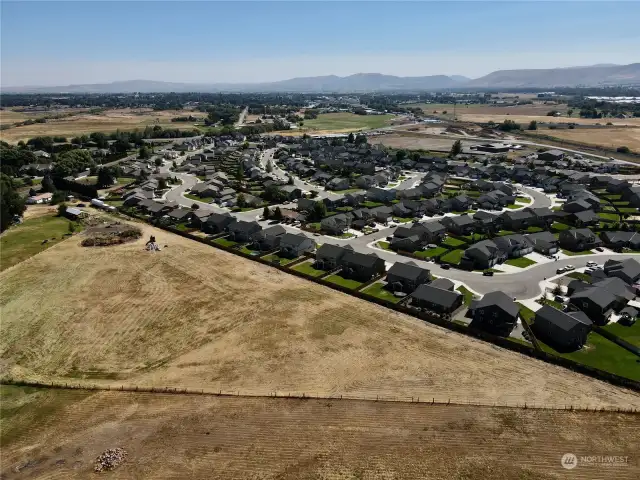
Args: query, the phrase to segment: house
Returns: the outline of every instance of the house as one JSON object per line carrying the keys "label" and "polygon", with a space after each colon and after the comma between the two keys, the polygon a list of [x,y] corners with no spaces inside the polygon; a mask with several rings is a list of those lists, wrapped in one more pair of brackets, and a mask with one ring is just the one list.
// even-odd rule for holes
{"label": "house", "polygon": [[348,213],[344,213],[323,218],[320,223],[322,230],[330,234],[339,235],[345,233],[347,229],[351,226],[353,219],[352,215]]}
{"label": "house", "polygon": [[615,296],[605,288],[593,287],[576,292],[571,296],[569,302],[570,305],[584,312],[592,322],[602,325],[606,324],[614,310],[617,300]]}
{"label": "house", "polygon": [[425,284],[419,285],[415,291],[410,294],[410,301],[412,306],[431,310],[441,314],[449,315],[463,304],[463,296],[458,292],[432,285],[436,282],[432,282],[432,284]]}
{"label": "house", "polygon": [[185,221],[190,221],[192,213],[192,210],[182,207],[180,207],[170,211],[167,215],[170,222],[175,223],[179,223]]}
{"label": "house", "polygon": [[366,198],[371,201],[386,203],[388,203],[396,199],[396,189],[388,189],[388,190],[376,187],[366,190]]}
{"label": "house", "polygon": [[397,203],[392,206],[392,211],[393,215],[399,217],[403,218],[407,218],[412,216],[412,211],[403,204],[405,203],[399,202],[401,203]]}
{"label": "house", "polygon": [[577,251],[590,250],[601,245],[602,241],[588,228],[573,228],[575,229],[565,230],[560,232],[558,242],[561,247],[573,251]]}
{"label": "house", "polygon": [[45,193],[44,193],[29,197],[26,199],[26,203],[29,204],[37,204],[50,203],[52,198],[53,194],[49,192]]}
{"label": "house", "polygon": [[234,217],[228,213],[219,214],[221,213],[212,213],[207,219],[202,226],[202,230],[206,233],[213,234],[219,234],[225,232],[229,226],[236,221],[235,217]]}
{"label": "house", "polygon": [[476,225],[476,231],[484,232],[497,231],[503,220],[497,215],[484,211],[478,211],[473,215],[473,219]]}
{"label": "house", "polygon": [[507,253],[502,250],[491,240],[484,240],[474,244],[465,250],[464,256],[461,261],[461,266],[474,269],[487,269],[503,262],[508,258]]}
{"label": "house", "polygon": [[441,224],[445,226],[447,230],[457,235],[463,236],[472,233],[475,229],[475,222],[473,218],[469,214],[462,215],[453,217],[446,217],[440,220]]}
{"label": "house", "polygon": [[363,175],[359,177],[355,180],[356,187],[357,186],[363,189],[368,189],[377,186],[378,182],[378,180],[372,175]]}
{"label": "house", "polygon": [[312,212],[315,207],[316,201],[315,199],[305,198],[301,198],[297,200],[297,207],[298,211],[303,212]]}
{"label": "house", "polygon": [[229,237],[233,240],[237,242],[249,242],[254,235],[262,229],[262,228],[257,222],[253,221],[236,221],[236,222],[229,224],[227,228],[229,233]]}
{"label": "house", "polygon": [[564,158],[564,152],[556,149],[552,149],[537,154],[537,158],[546,162],[553,162],[562,161]]}
{"label": "house", "polygon": [[431,279],[430,270],[419,267],[413,262],[409,262],[405,263],[401,262],[397,262],[388,270],[386,279],[388,288],[394,291],[402,291],[406,293],[412,293],[420,284],[428,283]]}
{"label": "house", "polygon": [[345,247],[324,243],[316,250],[316,259],[315,266],[320,269],[328,271],[334,270],[340,266],[342,257],[348,252],[352,252],[353,248],[347,244]]}
{"label": "house", "polygon": [[579,349],[586,343],[587,337],[593,326],[593,323],[584,312],[573,312],[567,313],[556,309],[546,304],[536,312],[534,323],[532,327],[536,336],[539,336],[542,341],[565,350],[575,350]]}
{"label": "house", "polygon": [[617,311],[625,307],[629,301],[635,300],[635,290],[623,280],[617,277],[603,278],[605,279],[596,280],[594,279],[591,286],[604,289],[613,294],[616,299],[616,303],[613,308]]}
{"label": "house", "polygon": [[470,315],[473,319],[473,326],[476,326],[495,334],[504,335],[508,335],[517,323],[519,314],[519,305],[510,297],[501,291],[496,291],[485,294],[480,300],[473,300],[469,308]]}
{"label": "house", "polygon": [[535,216],[531,212],[523,210],[518,211],[507,211],[501,214],[501,218],[503,226],[506,229],[514,231],[518,231],[526,229],[530,226],[535,222]]}
{"label": "house", "polygon": [[360,205],[361,203],[365,201],[365,197],[364,194],[360,193],[349,193],[345,195],[344,194],[343,200],[345,204],[351,206],[355,207]]}
{"label": "house", "polygon": [[611,231],[604,231],[600,233],[600,238],[605,246],[616,249],[628,248],[634,250],[640,250],[640,233],[635,232]]}
{"label": "house", "polygon": [[537,208],[528,207],[523,210],[532,214],[533,218],[532,224],[543,228],[547,228],[551,226],[555,220],[557,216],[556,212],[547,207],[543,207]]}
{"label": "house", "polygon": [[344,254],[340,261],[341,271],[340,275],[345,278],[349,278],[364,282],[368,281],[377,276],[382,276],[385,272],[385,261],[374,254],[365,254],[349,251]]}
{"label": "house", "polygon": [[527,240],[522,234],[511,234],[513,235],[508,235],[497,237],[493,239],[494,244],[501,250],[506,253],[509,258],[516,258],[521,257],[530,253],[533,251],[533,245],[527,241]]}
{"label": "house", "polygon": [[88,215],[87,213],[82,210],[78,208],[70,207],[66,207],[65,213],[65,217],[66,217],[71,220],[76,220],[83,217]]}
{"label": "house", "polygon": [[349,189],[350,183],[348,178],[344,178],[334,177],[330,181],[326,183],[326,189],[331,190],[337,191]]}
{"label": "house", "polygon": [[405,189],[398,188],[396,195],[398,199],[417,200],[423,196],[423,191],[421,187]]}
{"label": "house", "polygon": [[252,237],[252,242],[258,250],[266,251],[273,250],[279,247],[282,236],[286,234],[286,231],[284,227],[280,225],[276,225],[256,232]]}
{"label": "house", "polygon": [[558,240],[551,232],[545,231],[544,232],[540,232],[526,235],[525,237],[527,241],[531,244],[533,248],[537,252],[546,255],[552,255],[558,252]]}
{"label": "house", "polygon": [[625,260],[607,260],[604,265],[604,273],[609,277],[616,277],[631,285],[635,284],[640,278],[640,264],[634,259],[629,258]]}
{"label": "house", "polygon": [[285,185],[277,187],[279,188],[277,189],[286,194],[288,199],[291,200],[298,199],[302,197],[302,190],[294,185]]}
{"label": "house", "polygon": [[305,235],[301,233],[296,234],[286,233],[280,237],[280,242],[279,249],[280,247],[279,255],[289,258],[295,258],[300,256],[306,252],[312,252],[315,248],[315,242]]}
{"label": "house", "polygon": [[569,214],[566,218],[568,222],[577,227],[583,227],[597,225],[600,220],[599,216],[592,210],[585,210],[583,211],[577,212]]}
{"label": "house", "polygon": [[475,201],[466,195],[459,195],[450,199],[452,210],[459,212],[467,211],[473,204]]}
{"label": "house", "polygon": [[393,211],[391,207],[384,206],[375,207],[370,209],[371,213],[372,213],[373,217],[377,222],[386,224],[392,220],[393,216]]}
{"label": "house", "polygon": [[205,223],[209,216],[210,216],[211,212],[201,209],[197,209],[192,212],[190,222],[193,227],[201,229],[203,224]]}

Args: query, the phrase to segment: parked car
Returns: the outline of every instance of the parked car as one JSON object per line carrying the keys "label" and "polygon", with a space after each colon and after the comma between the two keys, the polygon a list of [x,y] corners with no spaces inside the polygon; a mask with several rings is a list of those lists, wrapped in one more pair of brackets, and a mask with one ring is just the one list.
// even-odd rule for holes
{"label": "parked car", "polygon": [[494,274],[494,272],[492,271],[484,271],[483,274],[483,276],[493,276]]}
{"label": "parked car", "polygon": [[442,264],[441,267],[446,270],[450,269],[450,265],[448,264]]}
{"label": "parked car", "polygon": [[566,299],[564,297],[557,295],[554,298],[554,300],[555,302],[563,304],[564,303]]}
{"label": "parked car", "polygon": [[437,248],[437,245],[433,244],[428,244],[426,248],[429,249]]}
{"label": "parked car", "polygon": [[601,247],[596,247],[595,250],[601,252],[602,252],[605,250]]}
{"label": "parked car", "polygon": [[83,203],[79,203],[78,205],[77,203],[77,207],[82,208],[82,207],[86,207],[86,204]]}
{"label": "parked car", "polygon": [[564,273],[566,271],[565,267],[561,267],[557,269],[556,272],[558,274]]}
{"label": "parked car", "polygon": [[588,261],[586,264],[587,267],[597,267],[598,264],[596,262],[592,261]]}
{"label": "parked car", "polygon": [[575,269],[575,266],[571,265],[567,265],[566,267],[565,265],[565,271],[571,271]]}

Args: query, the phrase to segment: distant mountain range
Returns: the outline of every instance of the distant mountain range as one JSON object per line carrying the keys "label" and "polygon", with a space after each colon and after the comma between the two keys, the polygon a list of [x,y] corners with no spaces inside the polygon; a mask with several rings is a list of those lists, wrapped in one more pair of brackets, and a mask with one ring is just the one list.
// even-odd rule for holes
{"label": "distant mountain range", "polygon": [[267,83],[215,83],[209,84],[164,82],[160,81],[136,80],[97,84],[73,85],[54,87],[2,87],[3,93],[126,93],[143,92],[148,93],[177,92],[298,92],[337,93],[391,91],[415,91],[461,89],[539,88],[584,86],[640,85],[640,63],[625,65],[611,65],[605,64],[582,67],[543,69],[498,70],[478,79],[471,79],[458,75],[440,75],[413,77],[401,77],[376,73],[360,73],[344,77],[334,76],[303,77]]}

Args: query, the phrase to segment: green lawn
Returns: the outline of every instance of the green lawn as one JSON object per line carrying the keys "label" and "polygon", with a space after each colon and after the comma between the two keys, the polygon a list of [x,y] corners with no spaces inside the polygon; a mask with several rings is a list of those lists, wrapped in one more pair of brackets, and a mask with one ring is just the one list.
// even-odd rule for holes
{"label": "green lawn", "polygon": [[[5,231],[0,239],[0,271],[4,270],[33,256],[51,247],[64,239],[63,235],[69,232],[69,225],[73,223],[65,218],[51,215],[29,219],[25,221],[20,225],[16,225]],[[45,244],[41,243],[46,239],[49,241]]]}
{"label": "green lawn", "polygon": [[521,205],[514,204],[510,204],[506,206],[506,208],[511,209],[518,209],[522,207]]}
{"label": "green lawn", "polygon": [[[469,243],[474,243],[483,240],[487,238],[486,235],[478,233],[474,233],[469,235],[464,236],[460,236],[460,238],[466,240],[468,244]],[[514,232],[509,232],[512,233]]]}
{"label": "green lawn", "polygon": [[401,299],[401,297],[397,297],[392,293],[384,288],[385,284],[383,283],[377,282],[372,285],[361,291],[368,295],[372,296],[395,303],[399,302]]}
{"label": "green lawn", "polygon": [[364,190],[358,187],[356,188],[351,188],[343,190],[339,190],[335,191],[337,193],[345,195],[345,194],[358,192],[362,192]]}
{"label": "green lawn", "polygon": [[347,206],[342,206],[344,207],[340,207],[336,208],[336,211],[344,212],[348,212],[353,210],[353,207]]}
{"label": "green lawn", "polygon": [[497,232],[497,236],[502,236],[511,235],[515,233],[514,231],[506,230],[499,230],[501,231]]}
{"label": "green lawn", "polygon": [[612,203],[614,204],[612,205],[619,206],[628,206],[629,204],[629,202],[627,201],[617,201]]}
{"label": "green lawn", "polygon": [[449,246],[455,248],[465,244],[465,242],[452,237],[448,237],[440,244]]}
{"label": "green lawn", "polygon": [[351,233],[347,232],[346,232],[339,235],[329,235],[335,238],[346,239],[355,237],[355,235]]}
{"label": "green lawn", "polygon": [[602,218],[602,219],[611,221],[616,222],[620,219],[618,214],[613,213],[599,212],[598,217]]}
{"label": "green lawn", "polygon": [[638,209],[634,207],[619,207],[618,210],[621,213],[638,213]]}
{"label": "green lawn", "polygon": [[419,258],[431,258],[436,257],[443,254],[448,251],[448,249],[443,247],[437,247],[426,250],[414,252],[414,255]]}
{"label": "green lawn", "polygon": [[360,204],[360,206],[368,208],[373,208],[379,206],[383,206],[384,204],[380,202],[369,201],[365,201]]}
{"label": "green lawn", "polygon": [[563,223],[558,222],[554,222],[551,226],[551,230],[554,231],[561,231],[568,230],[574,227],[571,226]]}
{"label": "green lawn", "polygon": [[320,277],[326,274],[326,271],[313,268],[313,260],[308,262],[304,262],[293,267],[291,269],[300,272],[312,277]]}
{"label": "green lawn", "polygon": [[406,218],[400,217],[393,217],[393,221],[397,223],[407,223],[412,222],[414,218],[412,217],[404,217]]}
{"label": "green lawn", "polygon": [[378,241],[377,243],[378,247],[379,247],[385,250],[390,250],[390,243],[385,241]]}
{"label": "green lawn", "polygon": [[195,195],[187,193],[184,193],[183,196],[189,199],[198,201],[206,203],[210,203],[213,199],[213,197],[202,197]]}
{"label": "green lawn", "polygon": [[[583,364],[587,365],[619,375],[636,380],[640,380],[640,363],[636,362],[638,357],[614,343],[603,337],[595,332],[589,334],[585,347],[578,351],[569,353],[562,353],[558,352],[538,339],[541,348],[548,353],[567,358]],[[530,325],[534,322],[535,316],[535,312],[520,304],[520,316]],[[620,329],[625,327],[618,326]]]}
{"label": "green lawn", "polygon": [[629,326],[625,326],[618,323],[610,323],[602,328],[624,340],[640,348],[640,321],[636,321],[633,325]]}
{"label": "green lawn", "polygon": [[251,249],[245,246],[243,246],[237,250],[239,251],[252,256],[260,256],[261,252],[258,250]]}
{"label": "green lawn", "polygon": [[464,252],[463,250],[452,250],[446,254],[441,257],[440,259],[442,262],[457,265],[459,264]]}
{"label": "green lawn", "polygon": [[351,130],[356,131],[362,129],[373,129],[382,127],[389,124],[390,120],[395,117],[392,115],[358,115],[347,112],[334,113],[320,114],[317,118],[304,121],[304,128],[316,130]]}
{"label": "green lawn", "polygon": [[518,257],[520,258],[515,258],[509,259],[505,261],[506,264],[521,268],[525,268],[532,265],[538,263],[534,261],[525,257]]}
{"label": "green lawn", "polygon": [[116,179],[116,183],[119,185],[126,185],[136,181],[136,179],[135,178],[125,177],[119,177]]}
{"label": "green lawn", "polygon": [[572,272],[564,276],[569,277],[575,279],[581,280],[588,283],[591,283],[591,276],[585,273],[579,272]]}
{"label": "green lawn", "polygon": [[213,244],[214,243],[227,247],[231,247],[238,244],[237,243],[237,242],[223,238],[218,238],[213,240]]}
{"label": "green lawn", "polygon": [[360,287],[362,283],[355,280],[347,279],[341,277],[337,275],[332,275],[328,277],[327,276],[326,280],[332,283],[354,290]]}
{"label": "green lawn", "polygon": [[106,200],[105,203],[107,203],[109,205],[117,207],[123,206],[124,202],[123,200]]}
{"label": "green lawn", "polygon": [[536,233],[544,231],[542,228],[534,226],[531,226],[524,230],[528,233]]}
{"label": "green lawn", "polygon": [[602,199],[603,198],[613,201],[620,200],[622,196],[621,194],[610,194],[606,195],[602,195]]}
{"label": "green lawn", "polygon": [[463,286],[460,286],[456,289],[463,295],[464,299],[464,305],[468,307],[471,303],[474,298],[474,297],[473,293]]}
{"label": "green lawn", "polygon": [[519,202],[524,203],[531,203],[531,199],[528,197],[519,196],[515,199]]}
{"label": "green lawn", "polygon": [[315,222],[313,223],[308,223],[307,222],[306,227],[311,230],[320,231],[321,229],[321,223],[319,222]]}
{"label": "green lawn", "polygon": [[573,256],[588,255],[594,253],[590,250],[588,250],[575,252],[564,249],[561,249],[561,251],[565,254],[569,256]]}
{"label": "green lawn", "polygon": [[602,209],[603,212],[614,212],[617,210],[612,206],[604,206]]}
{"label": "green lawn", "polygon": [[286,265],[293,262],[297,260],[297,258],[292,259],[278,256],[277,254],[272,254],[261,258],[269,262],[276,263],[280,265]]}

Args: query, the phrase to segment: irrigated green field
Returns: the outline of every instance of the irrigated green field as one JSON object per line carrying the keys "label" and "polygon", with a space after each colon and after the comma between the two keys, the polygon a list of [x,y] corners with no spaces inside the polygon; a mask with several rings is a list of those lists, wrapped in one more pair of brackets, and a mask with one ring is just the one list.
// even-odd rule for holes
{"label": "irrigated green field", "polygon": [[311,120],[305,120],[304,127],[311,130],[328,131],[356,131],[364,129],[373,129],[382,127],[388,125],[394,117],[393,115],[358,115],[351,113],[344,112],[342,113],[331,113],[318,115],[318,118]]}

